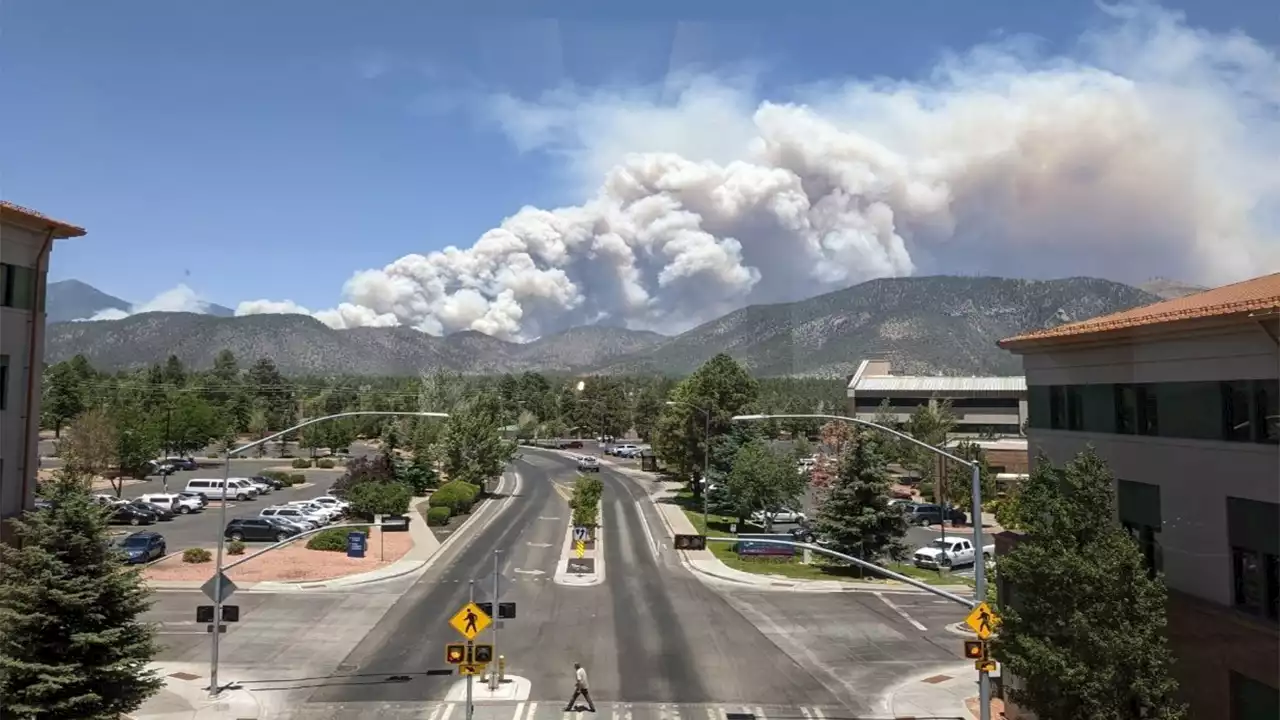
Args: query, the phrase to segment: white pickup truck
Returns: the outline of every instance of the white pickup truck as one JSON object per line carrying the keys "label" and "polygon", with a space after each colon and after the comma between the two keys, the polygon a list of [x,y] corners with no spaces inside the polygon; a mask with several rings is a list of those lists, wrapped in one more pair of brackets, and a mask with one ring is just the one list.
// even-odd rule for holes
{"label": "white pickup truck", "polygon": [[[913,556],[913,563],[916,567],[929,569],[948,568],[975,564],[975,548],[970,540],[959,538],[934,539],[929,545],[917,549]],[[983,547],[981,551],[984,562],[993,558],[995,553],[994,543]]]}

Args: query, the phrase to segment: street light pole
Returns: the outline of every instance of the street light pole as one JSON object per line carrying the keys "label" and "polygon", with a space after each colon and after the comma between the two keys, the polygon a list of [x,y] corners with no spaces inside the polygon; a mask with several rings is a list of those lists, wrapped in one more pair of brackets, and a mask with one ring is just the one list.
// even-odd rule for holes
{"label": "street light pole", "polygon": [[222,529],[218,534],[215,562],[214,587],[214,616],[215,630],[212,634],[209,697],[217,697],[221,689],[218,682],[218,675],[220,632],[216,631],[222,615],[223,591],[223,564],[225,541],[227,495],[231,460],[234,456],[262,445],[272,440],[310,425],[329,420],[359,416],[411,416],[445,418],[449,417],[447,413],[429,412],[393,411],[352,411],[311,418],[286,429],[259,439],[237,448],[226,450],[224,456],[224,474],[221,488],[222,492],[219,514],[219,525]]}
{"label": "street light pole", "polygon": [[[962,458],[894,429],[869,421],[854,417],[824,414],[759,414],[733,416],[733,421],[752,421],[783,418],[836,420],[874,429],[884,432],[969,468],[971,472],[971,506],[973,528],[975,597],[978,602],[984,601],[987,595],[985,564],[982,555],[981,484],[980,463]],[[990,681],[987,671],[979,671],[979,695],[980,720],[990,720]]]}
{"label": "street light pole", "polygon": [[685,406],[698,411],[704,415],[704,461],[701,492],[702,500],[702,511],[705,534],[709,528],[709,503],[708,499],[709,481],[710,426],[711,412],[708,410],[684,401],[666,401],[667,406]]}

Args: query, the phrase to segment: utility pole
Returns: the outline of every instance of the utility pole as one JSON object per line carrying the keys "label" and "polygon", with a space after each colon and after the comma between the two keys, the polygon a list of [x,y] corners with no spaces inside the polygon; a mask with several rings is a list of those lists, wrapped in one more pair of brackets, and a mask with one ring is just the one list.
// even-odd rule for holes
{"label": "utility pole", "polygon": [[[497,619],[500,615],[499,606],[499,565],[500,551],[495,550],[494,555],[493,585],[492,606],[494,612],[493,637],[494,653],[495,660],[498,655],[498,638],[501,621]],[[489,669],[490,689],[494,691],[498,690],[500,686],[500,679],[496,670]]]}
{"label": "utility pole", "polygon": [[[473,720],[473,682],[474,676],[468,673],[466,682],[465,713],[465,720]],[[469,581],[469,603],[474,603],[475,580]],[[467,659],[474,657],[474,642],[468,639],[467,644]]]}

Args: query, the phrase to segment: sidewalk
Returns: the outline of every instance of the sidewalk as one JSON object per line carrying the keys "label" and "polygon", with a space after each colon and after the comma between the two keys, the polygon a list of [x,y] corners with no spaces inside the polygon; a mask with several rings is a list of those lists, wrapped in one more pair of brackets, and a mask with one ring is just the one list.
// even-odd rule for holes
{"label": "sidewalk", "polygon": [[[412,498],[410,505],[408,532],[413,544],[401,559],[375,570],[324,580],[243,582],[236,583],[238,589],[244,591],[275,592],[301,591],[349,587],[401,577],[421,569],[439,549],[441,543],[430,530],[418,507],[428,501],[428,497]],[[150,588],[158,590],[198,590],[208,579],[196,580],[149,581]],[[214,570],[210,566],[210,575]]]}
{"label": "sidewalk", "polygon": [[[977,674],[970,662],[962,662],[947,666],[929,673],[912,677],[889,689],[880,701],[880,711],[893,718],[978,718],[976,711],[978,693]],[[992,701],[993,718],[1003,717],[996,711],[1003,706],[996,700]]]}
{"label": "sidewalk", "polygon": [[121,717],[136,720],[211,720],[225,718],[235,718],[239,720],[255,720],[268,717],[262,710],[256,698],[246,689],[225,689],[216,700],[208,697],[208,667],[182,663],[151,663],[165,683],[165,687],[156,695],[146,701],[138,711]]}

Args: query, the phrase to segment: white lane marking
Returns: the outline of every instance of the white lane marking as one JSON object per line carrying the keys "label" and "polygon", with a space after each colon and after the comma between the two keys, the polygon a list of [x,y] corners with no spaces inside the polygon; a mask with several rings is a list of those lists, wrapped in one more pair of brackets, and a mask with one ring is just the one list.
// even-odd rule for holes
{"label": "white lane marking", "polygon": [[426,716],[427,720],[438,720],[439,715],[444,709],[445,703],[441,703],[435,705]]}
{"label": "white lane marking", "polygon": [[874,594],[889,607],[914,627],[919,630],[924,631],[928,630],[925,626],[913,618],[905,611],[892,601],[879,592],[875,592]]}
{"label": "white lane marking", "polygon": [[754,714],[757,720],[768,720],[762,707],[757,705],[754,709]]}
{"label": "white lane marking", "polygon": [[530,547],[541,548],[545,548],[552,547],[552,543],[539,543],[527,542],[526,545]]}
{"label": "white lane marking", "polygon": [[623,715],[622,720],[632,720],[632,703],[626,703]]}
{"label": "white lane marking", "polygon": [[156,631],[156,635],[205,635],[210,634],[206,631],[162,631]]}
{"label": "white lane marking", "polygon": [[526,706],[526,702],[519,702],[516,707],[512,720],[522,720],[522,716],[525,710]]}
{"label": "white lane marking", "polygon": [[705,708],[707,720],[720,720],[718,715],[715,709],[709,706]]}
{"label": "white lane marking", "polygon": [[644,511],[644,505],[638,502],[632,502],[639,516],[643,532],[655,559],[660,559],[659,550],[654,536],[652,533]]}
{"label": "white lane marking", "polygon": [[716,709],[719,719],[720,720],[727,720],[727,712],[725,708],[721,707]]}
{"label": "white lane marking", "polygon": [[456,703],[444,703],[444,711],[438,720],[448,720],[454,710]]}
{"label": "white lane marking", "polygon": [[820,708],[814,707],[812,710],[814,715],[817,720],[825,720],[825,716],[823,712]]}
{"label": "white lane marking", "polygon": [[530,702],[528,705],[528,710],[525,717],[529,720],[535,720],[538,703],[536,702]]}
{"label": "white lane marking", "polygon": [[799,708],[802,714],[806,718],[812,718],[813,716],[809,709],[803,706]]}

